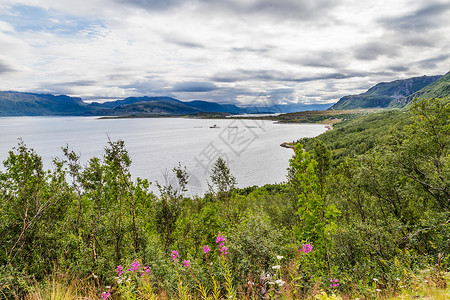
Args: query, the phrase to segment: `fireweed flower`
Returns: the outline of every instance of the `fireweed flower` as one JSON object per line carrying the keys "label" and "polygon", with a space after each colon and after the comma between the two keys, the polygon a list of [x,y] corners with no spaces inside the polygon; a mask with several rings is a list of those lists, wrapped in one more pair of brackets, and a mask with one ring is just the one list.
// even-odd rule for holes
{"label": "fireweed flower", "polygon": [[151,273],[151,267],[147,266],[144,266],[144,272],[141,273],[141,276],[144,277],[145,275],[146,272],[149,276]]}
{"label": "fireweed flower", "polygon": [[330,279],[331,282],[330,287],[335,287],[339,286],[338,279]]}
{"label": "fireweed flower", "polygon": [[111,292],[104,292],[101,294],[101,298],[105,300],[109,298],[111,294],[109,293]]}
{"label": "fireweed flower", "polygon": [[118,267],[117,265],[116,272],[119,277],[123,274],[123,267],[119,265]]}
{"label": "fireweed flower", "polygon": [[228,254],[227,249],[227,247],[222,246],[220,249],[219,247],[220,255],[227,255]]}
{"label": "fireweed flower", "polygon": [[132,264],[132,268],[129,268],[128,271],[135,272],[139,269],[140,265],[139,261],[137,260],[138,259],[134,260]]}
{"label": "fireweed flower", "polygon": [[148,275],[150,275],[151,269],[151,267],[147,266],[146,267],[145,265],[144,270]]}
{"label": "fireweed flower", "polygon": [[219,244],[217,243],[222,242],[221,245],[226,241],[223,235],[218,235],[216,240],[216,244]]}
{"label": "fireweed flower", "polygon": [[203,250],[205,254],[209,253],[211,250],[209,246],[208,245],[204,245],[206,246],[203,246]]}
{"label": "fireweed flower", "polygon": [[219,248],[218,249],[220,253],[220,255],[226,255],[229,253],[227,252],[228,248],[224,246],[226,245],[224,243],[226,240],[223,235],[218,235],[216,240],[216,244],[218,244],[220,242]]}
{"label": "fireweed flower", "polygon": [[185,267],[189,268],[190,266],[190,260],[184,260],[183,263],[184,267]]}
{"label": "fireweed flower", "polygon": [[300,251],[300,252],[304,252],[306,254],[312,251],[312,245],[310,244],[302,244]]}
{"label": "fireweed flower", "polygon": [[173,250],[171,254],[172,259],[173,263],[174,261],[178,261],[179,255],[177,251]]}

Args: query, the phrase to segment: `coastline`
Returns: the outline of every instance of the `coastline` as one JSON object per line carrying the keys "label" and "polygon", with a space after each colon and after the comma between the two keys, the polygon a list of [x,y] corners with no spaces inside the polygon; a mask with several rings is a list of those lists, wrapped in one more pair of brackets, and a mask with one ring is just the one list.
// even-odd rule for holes
{"label": "coastline", "polygon": [[[293,143],[283,142],[284,143],[280,144],[280,147],[291,149],[294,151],[295,151],[295,145]],[[330,124],[325,124],[324,126],[326,129],[325,133],[332,130],[333,128],[334,127]],[[310,123],[302,123],[305,124],[312,124]],[[278,122],[276,122],[276,124],[281,124]],[[299,124],[303,124],[301,123],[296,123]]]}

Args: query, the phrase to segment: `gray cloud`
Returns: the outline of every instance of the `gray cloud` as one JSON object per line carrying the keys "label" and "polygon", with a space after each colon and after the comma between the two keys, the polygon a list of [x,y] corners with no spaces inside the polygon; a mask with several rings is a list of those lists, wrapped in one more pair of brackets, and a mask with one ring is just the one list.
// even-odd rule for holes
{"label": "gray cloud", "polygon": [[289,18],[294,18],[298,20],[309,20],[324,17],[325,12],[329,11],[336,5],[336,1],[322,0],[289,0],[281,1],[261,0],[248,3],[237,1],[228,1],[219,1],[219,7],[222,8],[228,9],[236,13],[243,14],[262,14],[280,17],[284,19]]}
{"label": "gray cloud", "polygon": [[439,43],[440,42],[440,38],[439,36],[435,36],[428,33],[426,34],[419,35],[415,32],[414,34],[402,36],[401,38],[402,42],[403,45],[415,47],[433,47]]}
{"label": "gray cloud", "polygon": [[319,51],[300,56],[301,57],[294,57],[283,59],[284,62],[286,62],[303,66],[311,67],[330,68],[340,68],[344,66],[345,53],[341,52],[341,53],[325,50],[327,51]]}
{"label": "gray cloud", "polygon": [[208,82],[203,82],[189,81],[187,82],[181,82],[174,84],[172,91],[175,92],[210,92],[215,90],[219,88],[215,84]]}
{"label": "gray cloud", "polygon": [[423,60],[418,61],[417,64],[421,67],[427,69],[431,69],[437,67],[438,64],[443,62],[449,59],[450,58],[450,54],[443,54],[436,57],[431,58]]}
{"label": "gray cloud", "polygon": [[135,81],[125,85],[119,85],[120,88],[137,93],[144,95],[168,95],[170,92],[167,87],[168,85],[165,81],[156,79],[146,79],[144,80]]}
{"label": "gray cloud", "polygon": [[262,48],[244,47],[235,47],[231,48],[231,52],[243,52],[260,53],[265,53],[269,51],[271,47],[272,49],[273,47],[271,46],[267,46],[266,48]]}
{"label": "gray cloud", "polygon": [[396,72],[404,72],[409,71],[410,68],[406,66],[400,65],[394,65],[396,66],[392,66],[388,67],[388,71],[389,70]]}
{"label": "gray cloud", "polygon": [[187,3],[197,7],[198,10],[209,13],[214,12],[224,14],[230,13],[244,15],[244,16],[257,15],[273,16],[279,19],[293,18],[299,21],[305,21],[323,19],[330,19],[325,14],[337,5],[337,1],[327,0],[285,0],[281,1],[263,0],[252,1],[251,3],[245,1],[223,0],[193,0],[188,2],[181,0],[114,0],[118,3],[122,4],[126,3],[150,11],[159,11],[176,9]]}
{"label": "gray cloud", "polygon": [[94,86],[98,84],[99,84],[99,82],[90,80],[76,80],[78,81],[64,82],[59,83],[55,84],[51,84],[54,86],[60,86],[75,87],[79,87]]}
{"label": "gray cloud", "polygon": [[268,92],[269,98],[270,96],[271,101],[277,104],[281,103],[284,101],[292,101],[294,97],[295,89],[291,88],[280,88],[276,89],[273,89],[269,91]]}
{"label": "gray cloud", "polygon": [[383,56],[394,57],[398,55],[399,49],[392,44],[386,44],[383,42],[370,42],[355,49],[354,54],[355,58],[361,60],[376,60],[378,57]]}
{"label": "gray cloud", "polygon": [[420,9],[409,15],[399,17],[389,18],[382,18],[377,21],[383,26],[388,29],[399,31],[409,31],[418,32],[441,26],[441,21],[444,16],[450,9],[450,3],[441,3],[438,2],[434,3],[429,3],[425,6]]}
{"label": "gray cloud", "polygon": [[211,78],[212,80],[218,82],[233,82],[257,80],[269,81],[292,82],[296,82],[300,83],[302,82],[317,81],[331,79],[345,79],[357,77],[366,77],[370,75],[378,74],[379,73],[363,72],[349,71],[326,73],[321,73],[311,76],[299,76],[295,73],[291,73],[274,70],[249,70],[240,69],[230,72],[217,74]]}
{"label": "gray cloud", "polygon": [[3,74],[14,72],[18,71],[16,70],[7,63],[0,59],[0,75]]}
{"label": "gray cloud", "polygon": [[65,94],[74,94],[74,90],[78,87],[88,87],[92,86],[101,85],[101,83],[96,81],[86,80],[80,80],[76,81],[63,82],[55,83],[51,83],[45,82],[40,84],[38,88],[33,91],[35,92],[42,93]]}
{"label": "gray cloud", "polygon": [[175,8],[180,5],[185,1],[181,0],[162,0],[164,1],[158,0],[115,0],[118,4],[122,4],[126,3],[142,8],[152,11],[156,11],[165,10],[173,8]]}
{"label": "gray cloud", "polygon": [[177,37],[172,36],[170,37],[166,37],[163,39],[167,42],[180,46],[190,48],[204,48],[204,45],[191,41],[185,40],[181,38],[177,38]]}

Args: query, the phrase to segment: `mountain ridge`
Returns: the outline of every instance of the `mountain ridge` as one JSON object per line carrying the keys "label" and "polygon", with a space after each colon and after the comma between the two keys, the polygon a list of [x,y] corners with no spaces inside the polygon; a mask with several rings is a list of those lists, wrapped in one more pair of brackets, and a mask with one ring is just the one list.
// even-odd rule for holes
{"label": "mountain ridge", "polygon": [[418,91],[406,97],[400,98],[393,101],[390,105],[390,107],[402,107],[406,105],[415,99],[432,98],[439,98],[450,97],[450,70],[438,80],[430,84]]}
{"label": "mountain ridge", "polygon": [[144,96],[140,97],[128,97],[123,99],[104,102],[102,103],[96,102],[86,103],[81,98],[62,95],[43,94],[11,91],[0,91],[0,116],[110,116],[143,115],[148,116],[175,115],[180,115],[204,113],[248,114],[261,113],[284,113],[296,111],[313,110],[321,110],[326,109],[332,104],[307,104],[297,103],[278,105],[241,107],[231,104],[222,104],[215,102],[200,100],[183,101],[170,97],[163,96],[155,97]]}
{"label": "mountain ridge", "polygon": [[350,95],[340,98],[338,102],[333,105],[330,109],[340,110],[341,109],[370,108],[385,108],[390,106],[391,102],[408,96],[418,91],[444,77],[441,75],[428,76],[424,75],[425,76],[415,77],[404,79],[400,79],[388,82],[381,82],[370,88],[366,92],[356,95]]}

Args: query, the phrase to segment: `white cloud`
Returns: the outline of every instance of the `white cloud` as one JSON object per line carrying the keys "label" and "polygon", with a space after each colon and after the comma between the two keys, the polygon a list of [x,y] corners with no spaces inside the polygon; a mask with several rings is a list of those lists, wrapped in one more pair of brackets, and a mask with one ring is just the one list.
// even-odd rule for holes
{"label": "white cloud", "polygon": [[[425,74],[442,74],[448,71],[448,57],[444,57],[450,43],[449,31],[450,17],[444,2],[412,1],[337,1],[287,0],[277,1],[257,0],[237,1],[231,0],[211,1],[201,0],[187,1],[173,0],[163,2],[159,1],[55,0],[0,0],[0,21],[0,45],[4,72],[0,74],[0,89],[28,89],[66,93],[88,99],[144,95],[171,95],[187,100],[197,97],[208,100],[227,101],[249,101],[260,93],[272,94],[285,101],[319,102],[336,101],[342,95],[361,92],[361,87],[374,83]],[[28,26],[18,24],[24,13],[23,5],[35,7],[40,17]],[[423,17],[423,31],[413,34],[404,30],[406,20]],[[199,85],[206,91],[186,91],[179,88],[185,82]],[[21,78],[6,78],[9,68],[22,70]],[[440,22],[432,22],[434,16],[439,17]]]}

